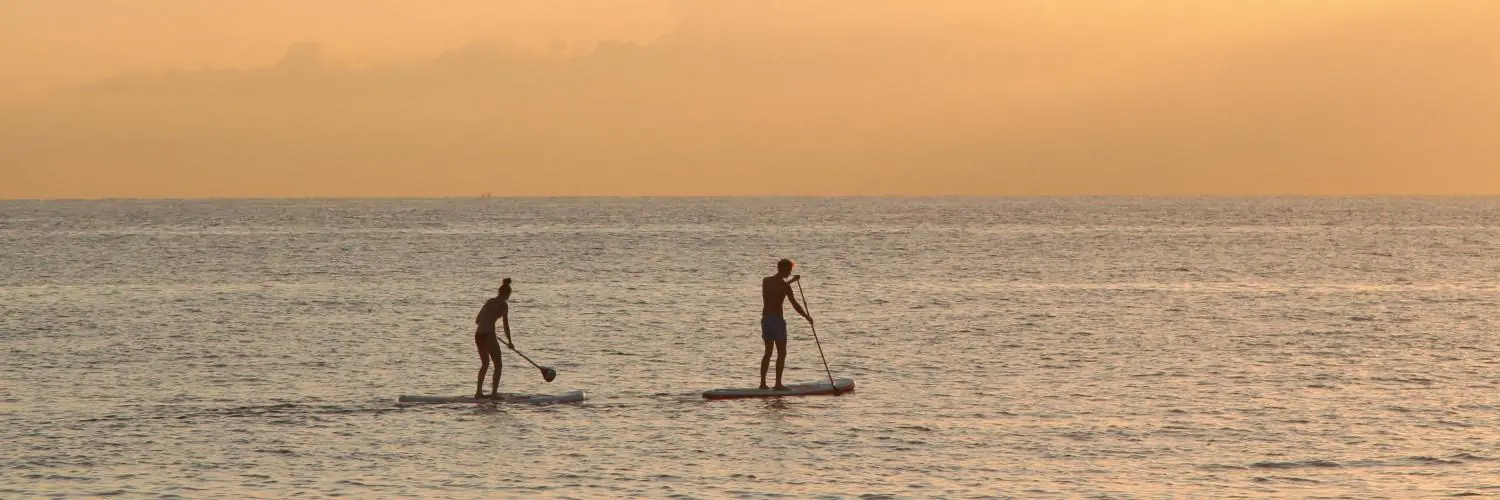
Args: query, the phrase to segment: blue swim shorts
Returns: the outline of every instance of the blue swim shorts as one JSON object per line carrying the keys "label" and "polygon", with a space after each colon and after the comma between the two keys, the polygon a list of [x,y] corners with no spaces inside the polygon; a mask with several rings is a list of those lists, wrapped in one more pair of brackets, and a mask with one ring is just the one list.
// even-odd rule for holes
{"label": "blue swim shorts", "polygon": [[783,317],[777,316],[764,316],[761,321],[762,331],[762,337],[764,341],[787,341],[787,325]]}

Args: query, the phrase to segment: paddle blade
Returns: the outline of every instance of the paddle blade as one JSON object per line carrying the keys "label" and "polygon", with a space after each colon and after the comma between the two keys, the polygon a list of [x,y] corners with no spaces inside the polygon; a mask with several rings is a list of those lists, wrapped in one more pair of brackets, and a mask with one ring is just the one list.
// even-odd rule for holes
{"label": "paddle blade", "polygon": [[552,382],[556,378],[557,374],[555,370],[549,367],[542,367],[541,371],[545,381],[548,382]]}

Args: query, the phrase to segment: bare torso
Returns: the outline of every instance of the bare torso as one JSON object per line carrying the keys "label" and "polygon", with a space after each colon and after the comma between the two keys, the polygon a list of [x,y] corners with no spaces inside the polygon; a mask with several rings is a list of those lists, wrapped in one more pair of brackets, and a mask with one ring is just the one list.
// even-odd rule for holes
{"label": "bare torso", "polygon": [[496,323],[500,318],[506,314],[508,307],[506,301],[499,298],[491,298],[484,305],[476,318],[476,322],[479,332],[492,334],[496,332]]}
{"label": "bare torso", "polygon": [[783,316],[783,303],[785,299],[790,292],[790,288],[787,283],[777,276],[770,276],[763,279],[762,283],[764,303],[763,316]]}

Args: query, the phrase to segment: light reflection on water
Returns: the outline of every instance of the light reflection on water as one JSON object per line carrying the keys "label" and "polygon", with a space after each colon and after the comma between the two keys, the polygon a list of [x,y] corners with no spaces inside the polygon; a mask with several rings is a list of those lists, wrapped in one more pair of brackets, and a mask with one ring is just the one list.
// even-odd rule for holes
{"label": "light reflection on water", "polygon": [[[245,201],[225,202],[0,202],[0,437],[9,449],[0,494],[353,495],[743,496],[874,495],[909,496],[1431,496],[1497,492],[1497,289],[1500,203],[1488,199],[1240,200],[1049,199],[794,199]],[[859,392],[838,397],[705,402],[699,390],[754,384],[760,354],[756,281],[783,255],[799,259],[834,373],[856,379]],[[516,277],[516,345],[560,375],[548,385],[521,358],[506,358],[505,391],[590,391],[586,403],[549,406],[394,404],[398,394],[467,394],[473,383],[472,315],[502,276]],[[788,382],[825,378],[805,325],[793,322]]]}

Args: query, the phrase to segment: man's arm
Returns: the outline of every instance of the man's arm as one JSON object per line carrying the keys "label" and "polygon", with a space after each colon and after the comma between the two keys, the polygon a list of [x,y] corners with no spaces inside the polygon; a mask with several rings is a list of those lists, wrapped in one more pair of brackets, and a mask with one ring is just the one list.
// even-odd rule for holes
{"label": "man's arm", "polygon": [[789,284],[784,284],[784,292],[796,312],[803,316],[810,324],[813,320],[796,299],[791,287]]}

